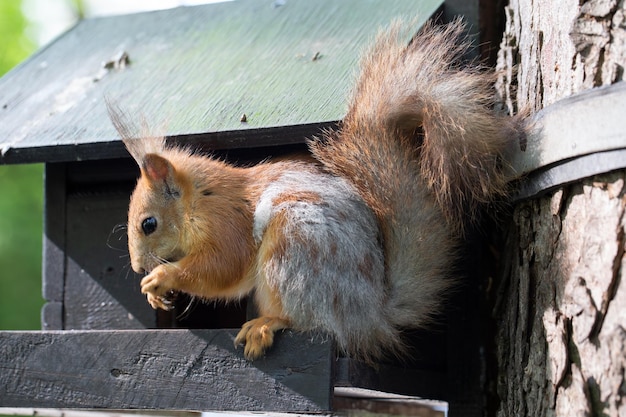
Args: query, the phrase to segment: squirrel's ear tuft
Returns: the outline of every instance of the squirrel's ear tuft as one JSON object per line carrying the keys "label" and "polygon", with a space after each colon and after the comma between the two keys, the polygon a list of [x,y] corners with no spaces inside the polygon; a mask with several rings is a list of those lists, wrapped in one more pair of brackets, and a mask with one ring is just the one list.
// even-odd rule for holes
{"label": "squirrel's ear tuft", "polygon": [[157,136],[150,133],[146,122],[143,119],[140,127],[130,119],[132,118],[116,103],[107,97],[105,101],[108,113],[112,123],[120,136],[128,151],[140,167],[142,167],[146,156],[151,153],[161,153],[165,148],[165,138],[161,136]]}
{"label": "squirrel's ear tuft", "polygon": [[137,136],[138,130],[135,124],[131,122],[129,115],[115,102],[105,96],[105,102],[110,120],[123,141],[125,141]]}
{"label": "squirrel's ear tuft", "polygon": [[165,148],[165,139],[162,137],[154,137],[149,136],[145,137],[123,139],[123,143],[130,154],[135,160],[140,167],[143,167],[146,157],[151,154],[155,155],[163,152]]}

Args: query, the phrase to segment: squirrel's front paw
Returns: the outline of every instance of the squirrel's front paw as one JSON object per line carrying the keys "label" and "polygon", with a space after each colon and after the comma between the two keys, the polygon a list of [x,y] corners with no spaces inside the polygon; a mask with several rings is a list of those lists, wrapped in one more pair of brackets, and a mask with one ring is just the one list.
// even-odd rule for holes
{"label": "squirrel's front paw", "polygon": [[235,346],[245,344],[244,353],[245,358],[249,360],[255,360],[262,356],[268,348],[272,346],[275,332],[290,327],[289,321],[285,319],[272,317],[261,317],[249,321],[244,324],[235,339]]}
{"label": "squirrel's front paw", "polygon": [[156,269],[143,278],[140,284],[141,286],[141,292],[147,296],[147,300],[151,307],[155,309],[161,308],[162,309],[168,311],[173,308],[172,295],[174,292],[171,286],[166,279],[167,275],[163,272]]}

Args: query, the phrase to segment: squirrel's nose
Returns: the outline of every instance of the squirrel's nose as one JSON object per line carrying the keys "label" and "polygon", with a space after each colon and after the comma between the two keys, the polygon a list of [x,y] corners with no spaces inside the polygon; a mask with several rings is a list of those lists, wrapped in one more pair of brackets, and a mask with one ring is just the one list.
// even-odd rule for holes
{"label": "squirrel's nose", "polygon": [[138,274],[145,274],[147,273],[146,269],[142,265],[137,262],[136,262],[131,259],[131,266],[134,272]]}

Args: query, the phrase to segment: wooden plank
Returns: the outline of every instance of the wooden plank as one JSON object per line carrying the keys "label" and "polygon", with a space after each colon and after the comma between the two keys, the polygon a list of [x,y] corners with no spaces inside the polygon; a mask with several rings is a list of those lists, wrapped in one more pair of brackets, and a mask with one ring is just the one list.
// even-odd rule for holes
{"label": "wooden plank", "polygon": [[132,417],[157,417],[161,416],[166,417],[228,417],[215,414],[214,412],[212,416],[208,413],[204,414],[196,411],[175,411],[169,410],[161,411],[151,410],[143,412],[135,410],[97,410],[84,410],[33,408],[7,408],[0,408],[0,415],[7,416],[16,416],[20,415],[25,416],[50,417],[121,417],[125,416]]}
{"label": "wooden plank", "polygon": [[245,360],[241,348],[235,349],[233,342],[236,331],[220,330],[129,330],[115,331],[3,332],[0,342],[0,407],[95,408],[124,409],[229,410],[305,412],[327,410],[331,407],[333,344],[321,338],[288,331],[278,334],[275,344],[266,357],[252,363]]}
{"label": "wooden plank", "polygon": [[369,415],[370,412],[376,415],[391,415],[421,417],[445,417],[447,414],[447,406],[446,402],[427,400],[421,398],[401,395],[391,394],[383,392],[357,388],[344,388],[340,387],[335,389],[334,395],[333,410],[352,415]]}
{"label": "wooden plank", "polygon": [[64,329],[134,329],[156,327],[156,313],[147,303],[144,295],[140,293],[139,278],[130,268],[125,227],[130,191],[120,190],[107,191],[75,192],[68,195],[67,210],[67,238],[65,258],[66,270],[64,296]]}
{"label": "wooden plank", "polygon": [[[443,0],[316,0],[292,0],[285,2],[265,0],[240,0],[194,7],[183,7],[162,11],[85,20],[0,80],[0,163],[34,161],[49,157],[57,161],[88,157],[96,159],[119,156],[122,149],[118,144],[109,149],[108,143],[117,141],[117,136],[108,120],[104,103],[104,95],[119,101],[132,115],[143,115],[168,136],[178,136],[250,131],[263,137],[269,128],[302,125],[312,126],[341,119],[345,113],[346,100],[360,52],[381,26],[400,16],[421,16],[415,30],[441,6]],[[128,54],[129,60],[125,65],[113,65],[123,53]],[[67,154],[43,151],[55,146]],[[247,114],[247,122],[241,122],[241,114]]]}
{"label": "wooden plank", "polygon": [[46,330],[63,329],[63,304],[65,281],[65,257],[66,185],[65,164],[45,164],[45,171],[44,188],[45,202],[44,225],[43,255],[42,293],[46,303],[42,310],[42,328]]}
{"label": "wooden plank", "polygon": [[[175,136],[168,138],[171,142],[200,147],[209,150],[223,150],[227,151],[241,149],[274,148],[289,146],[301,147],[308,138],[321,135],[324,130],[336,126],[336,122],[323,122],[318,123],[294,126],[284,126],[224,132],[212,132]],[[30,147],[26,142],[23,147],[13,148],[3,156],[0,152],[0,163],[12,164],[17,163],[27,163],[50,162],[55,163],[71,161],[94,161],[103,159],[128,158],[128,153],[117,137],[107,136],[106,141],[69,144],[43,145]]]}

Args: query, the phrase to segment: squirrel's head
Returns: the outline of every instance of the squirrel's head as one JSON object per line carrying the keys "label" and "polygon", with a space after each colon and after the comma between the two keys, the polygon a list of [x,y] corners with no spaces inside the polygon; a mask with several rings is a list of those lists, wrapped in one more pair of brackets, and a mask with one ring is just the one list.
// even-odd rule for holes
{"label": "squirrel's head", "polygon": [[177,261],[185,255],[184,233],[185,229],[184,222],[185,209],[183,200],[186,192],[187,185],[184,177],[179,175],[170,161],[161,155],[154,153],[144,154],[139,164],[141,169],[141,176],[131,197],[128,216],[128,233],[129,249],[132,268],[138,273],[149,272],[161,263]]}
{"label": "squirrel's head", "polygon": [[127,115],[111,103],[107,102],[109,114],[128,151],[139,166],[141,174],[130,200],[128,216],[128,240],[132,269],[138,273],[150,272],[160,264],[178,261],[198,249],[215,251],[222,247],[228,247],[227,253],[220,253],[218,259],[227,260],[235,274],[242,275],[252,252],[251,211],[249,201],[244,193],[245,177],[239,169],[219,160],[198,155],[186,148],[168,147],[164,137],[152,134],[144,122],[139,129]]}

